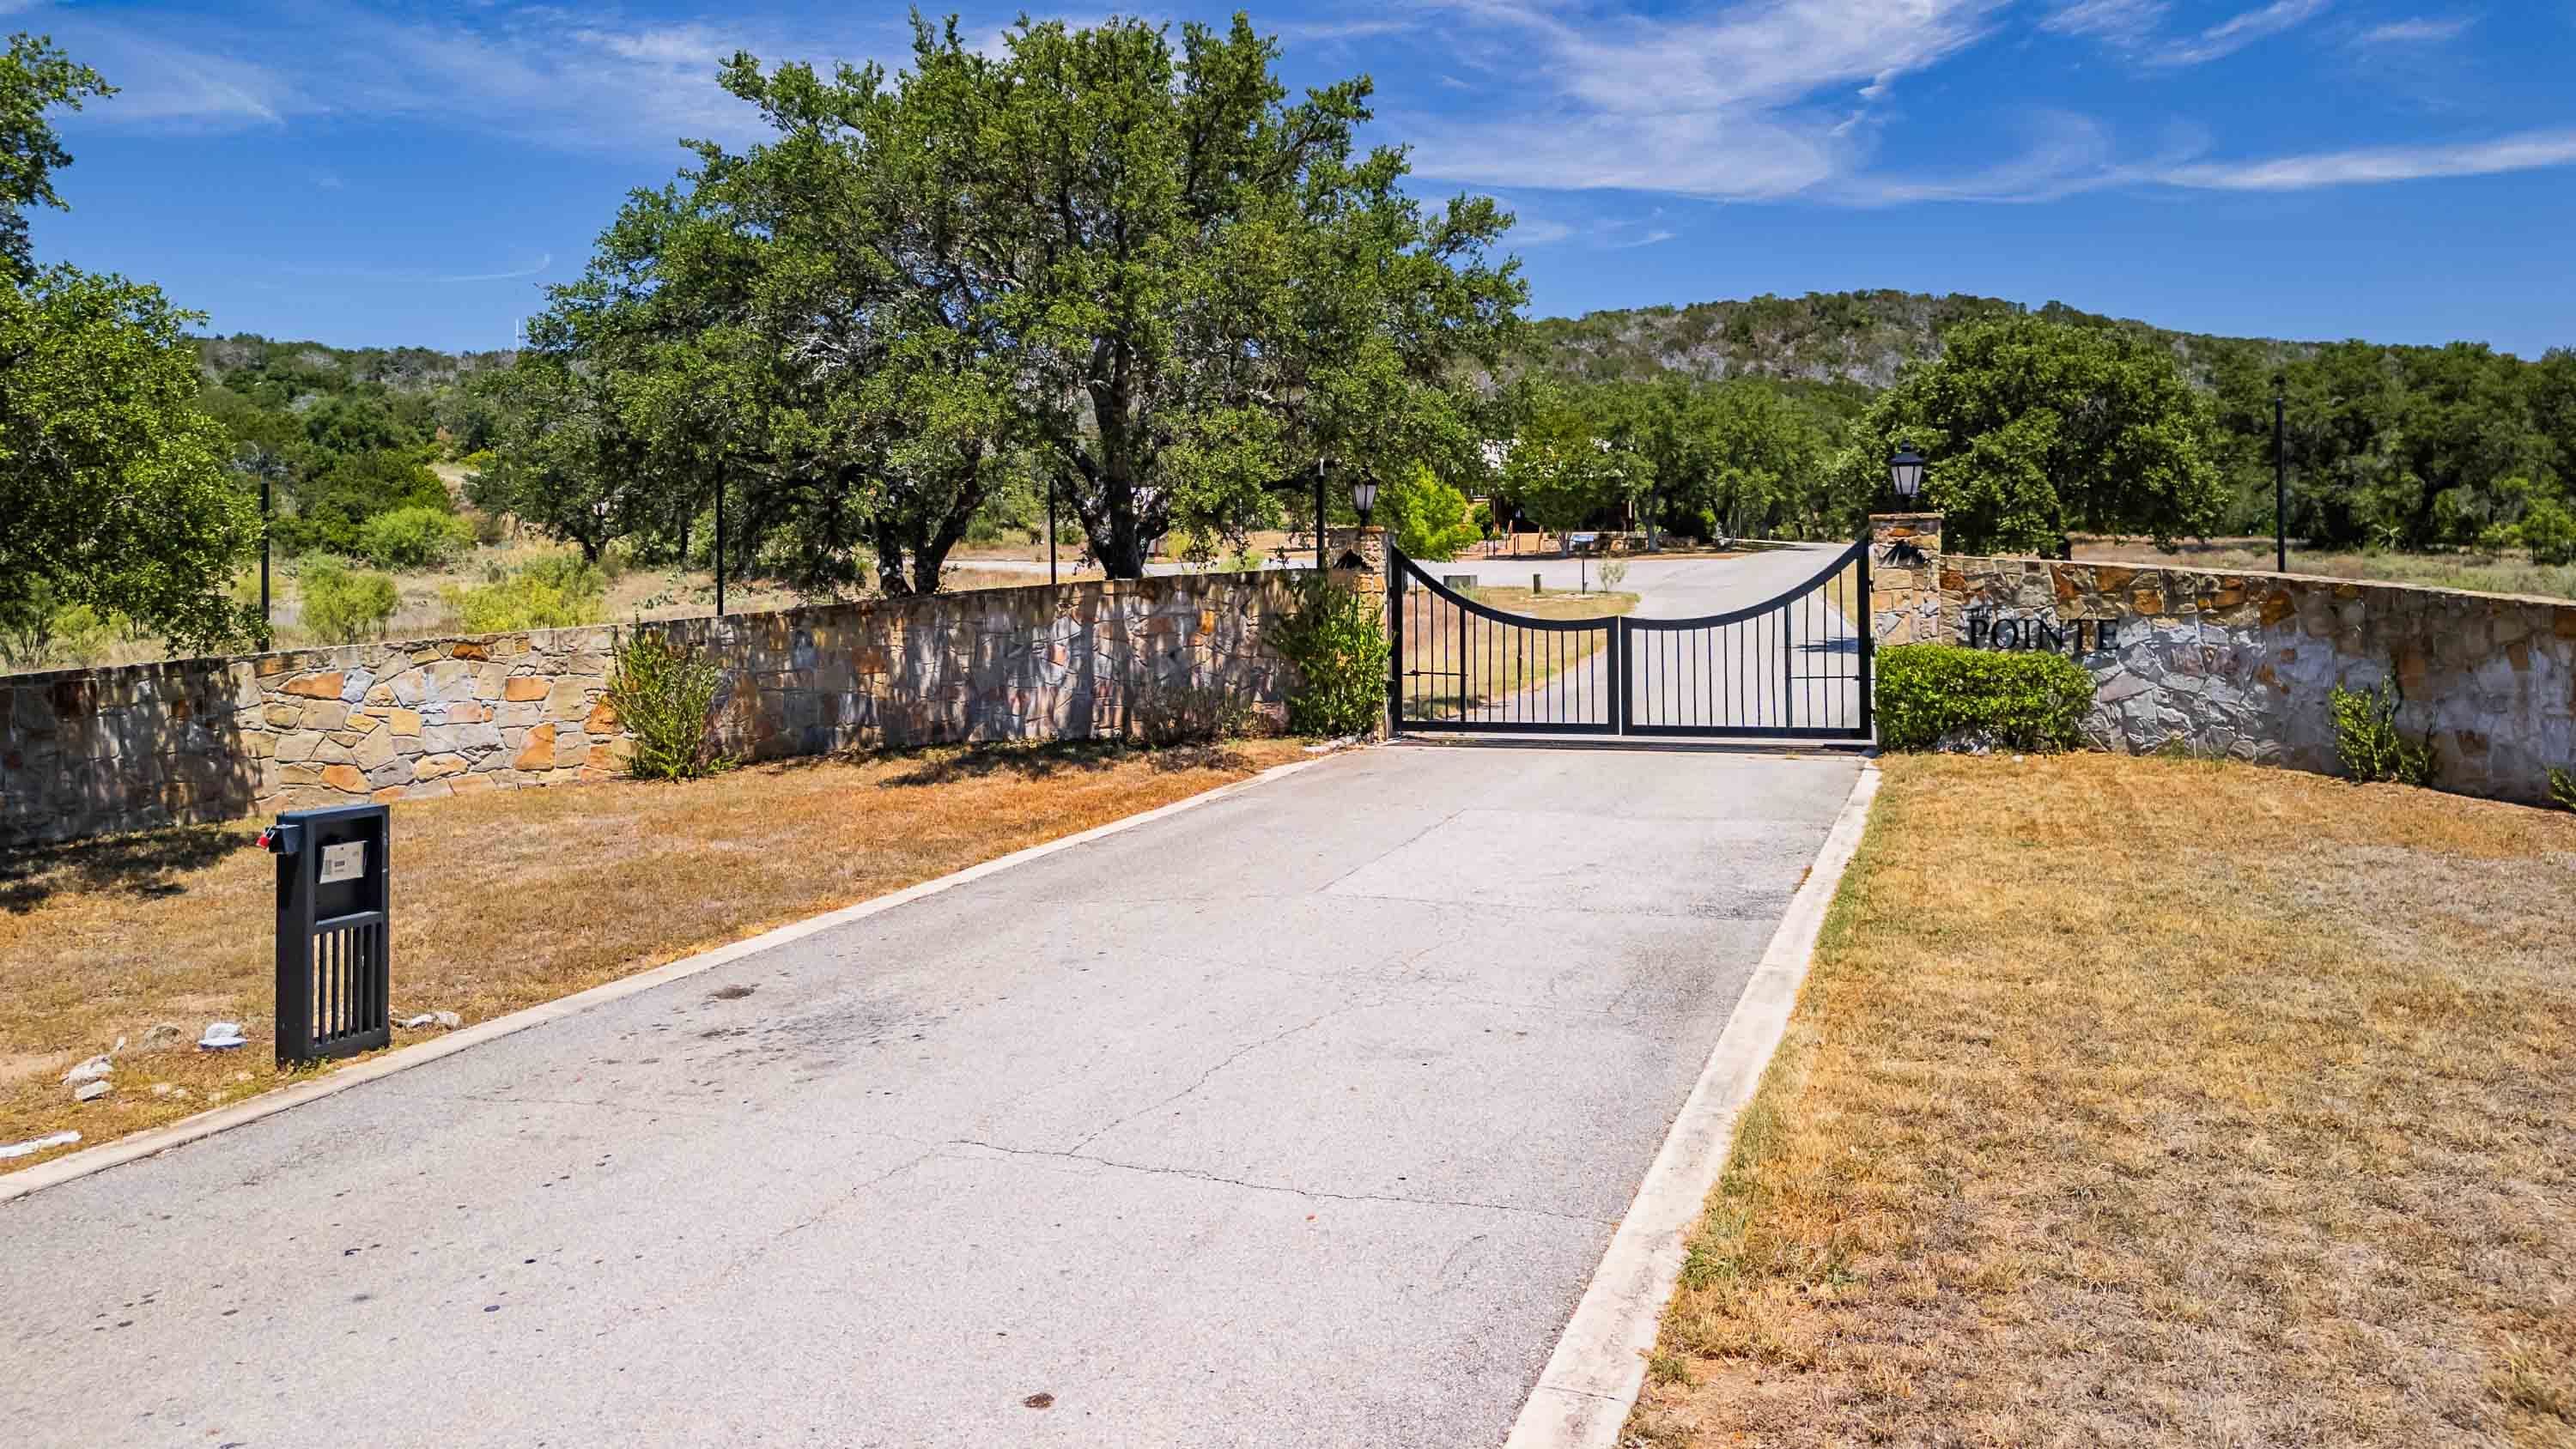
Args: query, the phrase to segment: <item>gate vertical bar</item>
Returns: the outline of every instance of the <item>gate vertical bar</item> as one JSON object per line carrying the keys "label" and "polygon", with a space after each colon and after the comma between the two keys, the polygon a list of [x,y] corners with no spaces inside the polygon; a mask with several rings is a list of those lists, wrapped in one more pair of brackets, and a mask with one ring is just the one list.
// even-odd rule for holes
{"label": "gate vertical bar", "polygon": [[1628,729],[1631,714],[1630,679],[1633,663],[1630,653],[1634,636],[1628,628],[1625,616],[1613,616],[1611,622],[1612,636],[1609,642],[1607,672],[1611,682],[1611,705],[1609,717],[1613,729],[1623,733]]}
{"label": "gate vertical bar", "polygon": [[1775,612],[1777,642],[1781,665],[1781,723],[1784,728],[1795,728],[1797,724],[1794,708],[1794,646],[1792,640],[1791,605],[1785,603]]}
{"label": "gate vertical bar", "polygon": [[1859,639],[1857,676],[1859,691],[1858,730],[1863,739],[1874,739],[1873,708],[1873,677],[1875,633],[1870,573],[1871,543],[1864,537],[1857,553],[1857,628]]}
{"label": "gate vertical bar", "polygon": [[1390,542],[1386,550],[1386,591],[1388,604],[1390,647],[1388,694],[1390,737],[1403,733],[1405,707],[1403,683],[1404,676],[1403,553]]}

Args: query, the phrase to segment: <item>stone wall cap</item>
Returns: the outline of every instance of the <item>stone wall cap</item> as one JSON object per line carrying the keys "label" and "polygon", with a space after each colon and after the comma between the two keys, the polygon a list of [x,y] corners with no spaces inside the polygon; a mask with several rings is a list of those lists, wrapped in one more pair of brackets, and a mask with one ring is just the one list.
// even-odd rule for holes
{"label": "stone wall cap", "polygon": [[2054,559],[2041,556],[1975,555],[1945,552],[1942,559],[1950,567],[1973,568],[1980,564],[2090,568],[2109,567],[2144,572],[2152,571],[2253,581],[2278,581],[2338,589],[2367,590],[2484,600],[2576,610],[2576,599],[2544,595],[2530,595],[2448,588],[2391,581],[2242,569],[2216,569],[2194,566],[2185,562],[2162,563],[2107,559]]}
{"label": "stone wall cap", "polygon": [[280,676],[361,665],[387,651],[433,650],[449,659],[458,645],[490,647],[506,641],[522,641],[535,652],[561,652],[586,639],[602,639],[637,626],[731,628],[788,627],[825,620],[858,622],[875,613],[908,614],[971,594],[1058,592],[1073,598],[1090,591],[1106,595],[1169,588],[1197,581],[1264,582],[1288,571],[1258,569],[1155,575],[1133,580],[1073,580],[887,599],[835,601],[796,605],[788,609],[617,621],[558,628],[418,636],[240,654],[191,656],[129,664],[0,674],[0,688],[40,686],[82,679],[107,681],[216,670],[274,660],[286,664]]}

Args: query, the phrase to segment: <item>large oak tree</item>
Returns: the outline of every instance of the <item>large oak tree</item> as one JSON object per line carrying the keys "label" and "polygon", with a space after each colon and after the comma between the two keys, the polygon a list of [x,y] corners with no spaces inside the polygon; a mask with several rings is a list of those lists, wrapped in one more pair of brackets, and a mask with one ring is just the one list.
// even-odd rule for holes
{"label": "large oak tree", "polygon": [[1945,543],[1963,552],[2066,553],[2073,530],[2146,534],[2161,544],[2205,532],[2220,518],[2228,493],[2212,456],[2213,426],[2208,402],[2186,382],[2170,350],[2119,331],[2029,316],[1961,325],[1945,335],[1941,359],[1910,371],[1871,404],[1839,466],[1845,493],[1859,511],[1887,503],[1885,460],[1899,444],[1910,444],[1928,460],[1922,503],[1945,513]]}
{"label": "large oak tree", "polygon": [[760,381],[761,419],[728,445],[738,466],[864,521],[889,590],[935,588],[939,561],[1001,478],[1033,469],[1080,523],[1092,552],[1112,576],[1137,576],[1154,539],[1174,528],[1235,540],[1279,511],[1272,489],[1327,457],[1378,473],[1471,455],[1478,431],[1451,380],[1461,360],[1492,363],[1525,295],[1514,263],[1486,258],[1510,218],[1479,197],[1428,210],[1403,192],[1403,153],[1355,147],[1371,85],[1356,78],[1292,101],[1272,73],[1279,50],[1239,16],[1227,32],[1114,20],[1089,29],[1023,22],[993,56],[919,21],[909,70],[763,68],[746,54],[727,65],[724,83],[763,110],[778,136],[739,155],[706,145],[680,188],[657,203],[684,216],[643,250],[618,250],[627,219],[604,240],[598,285],[620,305],[674,315],[690,309],[761,340],[777,366]]}

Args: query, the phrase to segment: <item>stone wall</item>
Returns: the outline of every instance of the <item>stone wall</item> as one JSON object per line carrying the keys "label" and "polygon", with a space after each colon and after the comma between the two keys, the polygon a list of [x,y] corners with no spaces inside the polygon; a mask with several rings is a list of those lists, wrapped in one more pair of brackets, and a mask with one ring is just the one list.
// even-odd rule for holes
{"label": "stone wall", "polygon": [[1872,515],[1871,598],[1869,604],[1873,639],[1881,646],[1933,641],[1938,637],[1940,600],[1936,563],[1941,551],[1943,516],[1936,512]]}
{"label": "stone wall", "polygon": [[2371,688],[2393,673],[2404,696],[2400,728],[2431,739],[2444,789],[2518,800],[2544,799],[2548,768],[2576,766],[2576,603],[2291,575],[1945,555],[1938,557],[1938,637],[1993,647],[1998,624],[2009,624],[2007,647],[2050,647],[2071,653],[2098,681],[2086,735],[2098,748],[2145,753],[2173,747],[2338,774],[2327,700],[2332,687]]}
{"label": "stone wall", "polygon": [[[414,799],[600,777],[615,771],[627,743],[604,697],[619,625],[395,642],[95,670],[0,676],[0,845],[16,845],[350,801]],[[920,599],[685,620],[649,626],[708,651],[726,672],[715,728],[726,750],[755,759],[889,745],[1119,736],[1132,730],[1140,702],[1220,690],[1275,719],[1282,714],[1288,671],[1262,637],[1288,595],[1275,575],[1201,575],[940,594]]]}

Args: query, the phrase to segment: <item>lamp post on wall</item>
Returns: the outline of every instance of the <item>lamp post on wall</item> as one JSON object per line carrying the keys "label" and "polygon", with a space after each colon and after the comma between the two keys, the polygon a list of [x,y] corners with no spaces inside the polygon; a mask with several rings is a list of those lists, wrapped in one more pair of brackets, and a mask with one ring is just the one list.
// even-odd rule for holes
{"label": "lamp post on wall", "polygon": [[[1900,442],[1897,452],[1888,461],[1888,474],[1901,509],[1911,508],[1920,493],[1926,461],[1913,451],[1909,443]],[[1889,563],[1911,566],[1923,563],[1925,556],[1909,537],[1898,536],[1890,543],[1885,556]]]}
{"label": "lamp post on wall", "polygon": [[1370,519],[1380,486],[1371,474],[1363,471],[1353,475],[1350,485],[1352,502],[1359,518],[1360,527],[1364,529],[1370,526]]}
{"label": "lamp post on wall", "polygon": [[2273,449],[2275,457],[2276,491],[2276,572],[2286,572],[2286,462],[2284,440],[2285,396],[2285,373],[2276,372],[2273,381]]}
{"label": "lamp post on wall", "polygon": [[1911,449],[1910,443],[1900,442],[1898,450],[1888,461],[1888,472],[1894,490],[1902,505],[1911,505],[1920,492],[1926,461]]}

